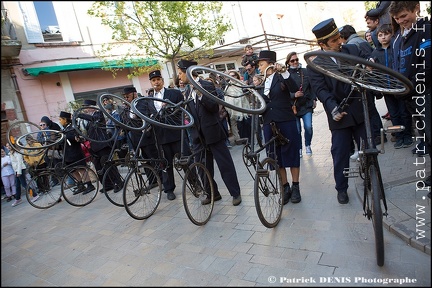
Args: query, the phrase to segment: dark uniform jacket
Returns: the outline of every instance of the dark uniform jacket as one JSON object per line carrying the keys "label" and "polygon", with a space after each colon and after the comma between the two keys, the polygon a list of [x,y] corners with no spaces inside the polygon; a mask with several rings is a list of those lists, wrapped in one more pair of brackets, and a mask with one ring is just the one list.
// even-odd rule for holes
{"label": "dark uniform jacket", "polygon": [[[327,116],[330,130],[341,129],[353,126],[364,122],[364,117],[363,108],[361,100],[361,94],[356,91],[352,93],[356,93],[351,96],[351,100],[348,107],[344,111],[348,113],[339,121],[334,121],[331,112],[344,98],[348,96],[351,90],[351,85],[337,80],[334,78],[315,71],[308,66],[307,68],[310,78],[312,84],[312,88],[320,102],[322,102]],[[360,58],[365,58],[369,55],[362,55],[358,47],[353,44],[342,45],[342,51],[339,53],[347,53],[359,57],[364,56]],[[317,57],[312,61],[319,63],[321,57]]]}
{"label": "dark uniform jacket", "polygon": [[[181,129],[167,129],[153,124],[153,129],[155,130],[155,134],[158,140],[158,144],[162,145],[182,140],[181,139]],[[164,92],[163,99],[169,100],[171,102],[175,104],[180,102],[184,99],[183,95],[180,90],[174,89],[164,88]],[[136,108],[142,113],[147,116],[158,113],[154,105],[151,101],[138,101]]]}
{"label": "dark uniform jacket", "polygon": [[[279,73],[275,73],[273,77],[272,82],[270,87],[270,91],[268,95],[264,97],[266,104],[266,109],[263,114],[263,118],[264,124],[268,124],[271,122],[277,122],[296,121],[296,117],[292,110],[292,104],[290,94],[290,92],[295,93],[299,88],[291,76],[286,79]],[[283,91],[280,83],[284,83],[285,88]]]}
{"label": "dark uniform jacket", "polygon": [[[221,140],[227,139],[228,136],[226,131],[223,127],[219,117],[219,105],[211,98],[203,95],[200,101],[199,99],[197,105],[193,100],[187,104],[187,108],[191,113],[194,118],[194,128],[190,130],[194,145],[200,143],[200,136],[206,145],[215,143]],[[200,79],[199,82],[203,88],[209,91],[213,91],[216,97],[216,90],[214,84],[211,82]],[[186,95],[190,94],[191,85],[189,85],[186,91]]]}

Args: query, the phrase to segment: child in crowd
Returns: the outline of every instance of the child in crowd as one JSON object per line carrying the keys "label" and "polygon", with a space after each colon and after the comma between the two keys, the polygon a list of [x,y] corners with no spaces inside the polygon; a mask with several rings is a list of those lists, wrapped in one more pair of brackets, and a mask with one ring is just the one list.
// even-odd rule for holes
{"label": "child in crowd", "polygon": [[249,44],[244,47],[245,54],[242,57],[241,65],[245,67],[248,63],[252,63],[252,61],[255,65],[252,66],[256,66],[258,55],[255,53],[253,48],[252,45]]}
{"label": "child in crowd", "polygon": [[12,199],[12,197],[15,197],[16,191],[16,184],[15,173],[12,166],[12,162],[10,156],[6,154],[5,148],[1,148],[1,176],[4,187],[6,194],[6,198],[9,203]]}

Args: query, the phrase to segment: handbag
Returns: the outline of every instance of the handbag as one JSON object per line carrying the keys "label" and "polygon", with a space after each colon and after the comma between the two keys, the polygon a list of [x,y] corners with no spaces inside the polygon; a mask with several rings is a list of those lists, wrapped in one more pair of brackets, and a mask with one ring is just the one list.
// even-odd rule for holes
{"label": "handbag", "polygon": [[294,115],[297,115],[297,109],[296,105],[297,99],[296,99],[293,104],[292,107],[292,108]]}

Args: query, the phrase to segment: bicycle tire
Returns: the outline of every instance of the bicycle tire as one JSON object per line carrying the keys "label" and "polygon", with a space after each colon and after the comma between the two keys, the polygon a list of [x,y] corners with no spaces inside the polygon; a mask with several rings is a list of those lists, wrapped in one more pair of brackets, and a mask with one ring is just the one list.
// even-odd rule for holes
{"label": "bicycle tire", "polygon": [[[214,190],[213,181],[210,173],[204,164],[199,162],[194,162],[187,169],[184,176],[182,188],[182,196],[183,204],[186,213],[191,222],[196,225],[199,226],[205,225],[210,219],[214,206]],[[210,203],[205,205],[201,202],[210,196]],[[206,192],[206,185],[211,190]]]}
{"label": "bicycle tire", "polygon": [[[357,85],[363,88],[377,92],[381,92],[386,94],[401,95],[409,94],[414,88],[410,80],[401,74],[383,65],[369,61],[365,59],[356,56],[338,52],[316,51],[305,53],[304,58],[309,67],[316,71],[346,83],[353,85]],[[333,59],[337,61],[336,63]]]}
{"label": "bicycle tire", "polygon": [[275,228],[281,219],[283,208],[283,193],[281,177],[276,160],[268,157],[261,161],[261,168],[257,170],[254,185],[254,195],[255,205],[258,216],[259,219],[264,226],[268,228]]}
{"label": "bicycle tire", "polygon": [[27,185],[26,190],[26,197],[31,206],[40,209],[46,209],[51,207],[58,203],[60,198],[62,194],[60,185],[52,185],[51,179],[54,177],[58,182],[56,183],[61,183],[61,179],[56,175],[49,171],[43,171],[32,177]]}
{"label": "bicycle tire", "polygon": [[[194,119],[191,113],[184,108],[177,104],[173,103],[167,99],[162,99],[154,97],[141,97],[134,99],[131,103],[132,111],[142,119],[146,122],[151,124],[165,128],[172,129],[185,129],[190,127],[194,125]],[[141,111],[136,107],[140,105],[139,101],[140,102],[148,102],[143,104],[144,106],[155,107],[160,107],[159,112],[153,109],[155,113],[151,115],[147,115]]]}
{"label": "bicycle tire", "polygon": [[372,215],[371,219],[373,224],[374,229],[375,241],[375,246],[377,262],[377,266],[384,266],[384,247],[383,224],[383,215],[381,203],[382,193],[378,172],[375,166],[372,164],[369,168],[370,182],[370,190],[368,191],[372,196]]}
{"label": "bicycle tire", "polygon": [[125,183],[123,191],[123,200],[124,206],[128,214],[133,218],[137,220],[143,220],[148,218],[154,214],[160,203],[162,194],[162,186],[160,178],[154,168],[147,164],[142,164],[140,167],[132,169],[128,174],[125,180]]}
{"label": "bicycle tire", "polygon": [[[96,172],[88,166],[75,166],[77,167],[68,168],[66,173],[62,179],[62,194],[65,199],[70,205],[78,207],[82,207],[87,205],[91,203],[96,197],[98,192],[99,186],[99,181]],[[73,182],[69,184],[68,181],[71,179]],[[80,174],[77,178],[76,173]],[[93,189],[90,188],[92,184]]]}
{"label": "bicycle tire", "polygon": [[[45,149],[56,145],[60,143],[64,140],[64,135],[61,131],[53,130],[44,130],[40,129],[40,126],[35,123],[27,121],[18,121],[12,124],[11,124],[7,131],[7,140],[10,146],[17,152],[23,155],[36,156],[44,153]],[[45,132],[45,134],[38,138],[43,141],[37,141],[42,145],[37,147],[26,147],[27,144],[26,137],[29,136],[37,140],[40,132]],[[46,132],[50,134],[49,138],[46,137]]]}
{"label": "bicycle tire", "polygon": [[[72,120],[72,126],[79,135],[80,136],[89,141],[99,143],[105,143],[113,141],[117,136],[117,126],[111,127],[106,126],[107,117],[101,110],[101,109],[95,106],[89,106],[87,107],[82,107],[78,109],[73,113]],[[94,114],[102,116],[97,118],[99,119],[94,119],[94,121],[90,121],[84,118],[86,114],[91,117],[85,110],[90,108],[94,110]],[[91,135],[89,135],[88,131],[92,131]]]}
{"label": "bicycle tire", "polygon": [[[115,124],[124,129],[130,131],[140,131],[144,130],[146,126],[146,122],[139,117],[133,118],[130,117],[129,112],[132,112],[131,107],[131,103],[127,102],[122,97],[112,94],[106,93],[100,95],[97,98],[97,104],[98,106],[105,116],[112,120]],[[121,117],[121,121],[115,118],[106,108],[103,104],[103,99],[107,96],[112,99],[115,111],[118,111]]]}
{"label": "bicycle tire", "polygon": [[[106,170],[103,177],[102,185],[105,190],[105,195],[108,200],[113,204],[120,207],[124,207],[123,196],[123,191],[125,180],[127,176],[132,169],[123,162],[117,162],[119,163],[114,163],[109,166]],[[111,186],[108,183],[109,181],[114,188],[107,191],[105,187]],[[111,171],[117,169],[117,172],[114,172],[115,174]],[[114,175],[118,174],[119,178],[114,176]]]}
{"label": "bicycle tire", "polygon": [[[219,104],[237,111],[250,114],[262,114],[266,108],[266,103],[264,99],[254,87],[255,86],[247,85],[240,80],[230,76],[223,72],[212,69],[211,68],[197,65],[192,65],[186,71],[186,75],[189,81],[192,85],[195,88],[200,92],[207,97],[209,97]],[[207,90],[200,85],[193,75],[194,73],[214,76],[218,85],[223,86],[224,95],[223,99],[219,98],[216,92]],[[248,107],[242,107],[233,103],[238,103],[239,97],[248,97],[249,103],[253,103],[255,104]],[[236,91],[241,92],[241,94],[235,94],[230,92],[229,87],[234,87]]]}

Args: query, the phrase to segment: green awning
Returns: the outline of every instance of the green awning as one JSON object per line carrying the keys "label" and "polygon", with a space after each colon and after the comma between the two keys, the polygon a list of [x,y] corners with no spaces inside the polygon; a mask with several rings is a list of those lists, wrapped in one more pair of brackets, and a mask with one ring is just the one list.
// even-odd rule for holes
{"label": "green awning", "polygon": [[23,71],[26,76],[38,76],[42,74],[56,73],[61,72],[73,71],[82,70],[97,69],[120,68],[143,67],[156,65],[158,62],[158,60],[152,59],[147,59],[143,60],[138,60],[133,62],[129,61],[125,62],[120,65],[117,64],[117,61],[111,61],[107,64],[103,62],[92,62],[73,64],[64,65],[50,66],[30,68],[23,68]]}

